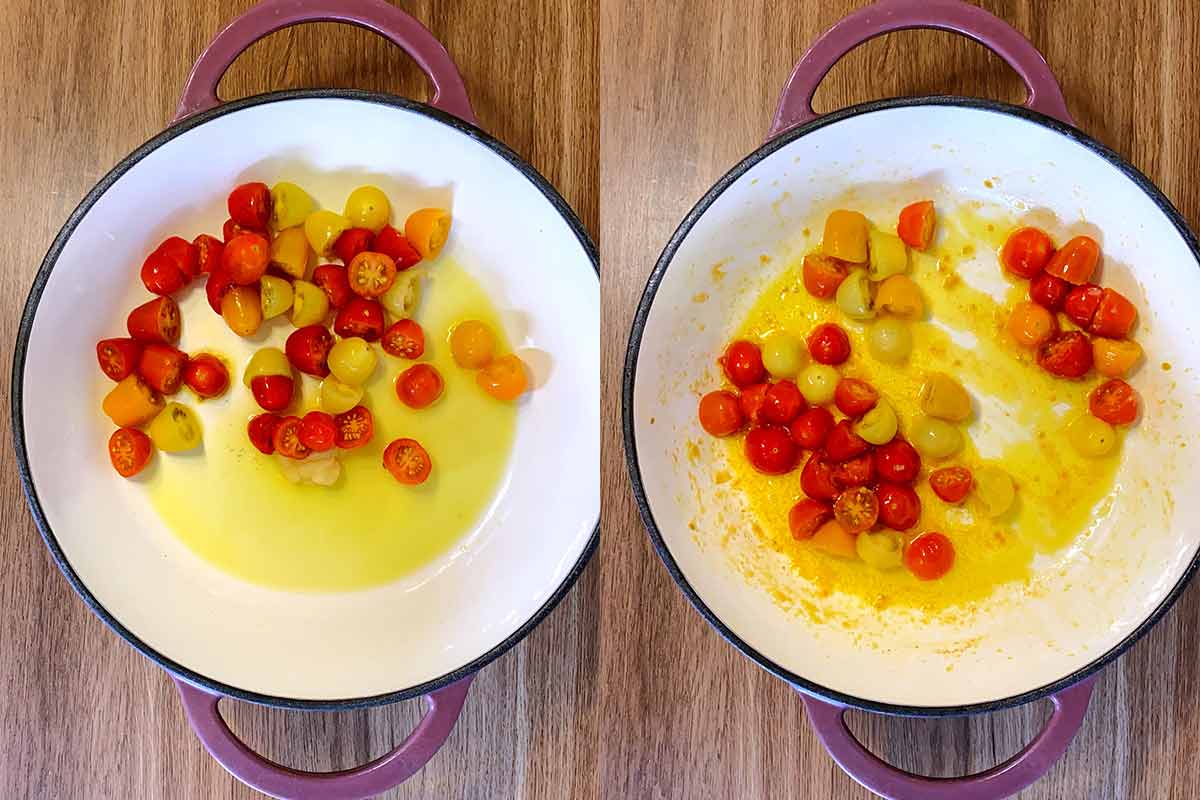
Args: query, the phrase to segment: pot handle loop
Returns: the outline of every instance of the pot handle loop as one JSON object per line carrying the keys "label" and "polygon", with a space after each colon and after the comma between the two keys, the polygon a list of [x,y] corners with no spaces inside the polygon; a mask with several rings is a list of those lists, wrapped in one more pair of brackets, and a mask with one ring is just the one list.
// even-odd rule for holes
{"label": "pot handle loop", "polygon": [[195,63],[187,80],[173,123],[221,104],[215,91],[223,75],[236,58],[256,41],[271,33],[296,24],[326,21],[354,24],[380,34],[401,48],[415,61],[430,80],[432,89],[429,105],[474,125],[478,123],[469,101],[461,75],[445,49],[419,21],[385,0],[264,0],[235,19],[216,35]]}
{"label": "pot handle loop", "polygon": [[957,33],[978,42],[999,56],[1020,75],[1028,90],[1026,107],[1073,126],[1074,122],[1067,108],[1060,86],[1045,60],[1028,39],[1001,19],[983,9],[959,0],[882,0],[843,18],[817,39],[797,63],[782,93],[767,139],[772,139],[786,131],[817,118],[812,102],[817,87],[834,65],[851,50],[876,37],[891,32],[914,29],[935,29]]}
{"label": "pot handle loop", "polygon": [[320,773],[299,771],[275,763],[256,753],[235,736],[221,716],[217,705],[222,696],[196,687],[180,678],[174,677],[189,723],[206,749],[231,775],[251,787],[270,796],[287,800],[358,800],[375,796],[398,786],[423,768],[443,745],[459,718],[471,683],[475,676],[472,674],[424,697],[428,710],[412,733],[392,751],[360,767],[336,772]]}
{"label": "pot handle loop", "polygon": [[988,770],[969,776],[954,778],[933,778],[916,775],[893,767],[868,751],[854,736],[843,717],[849,708],[804,694],[803,699],[810,722],[816,734],[831,756],[849,776],[864,787],[888,800],[998,800],[1013,795],[1040,779],[1065,752],[1082,725],[1094,687],[1094,675],[1052,696],[1053,712],[1047,724],[1029,744],[1010,759]]}

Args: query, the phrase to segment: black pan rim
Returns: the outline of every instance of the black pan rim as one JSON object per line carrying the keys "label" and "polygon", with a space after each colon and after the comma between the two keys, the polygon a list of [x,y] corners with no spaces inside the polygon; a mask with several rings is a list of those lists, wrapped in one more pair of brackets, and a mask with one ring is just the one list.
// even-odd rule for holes
{"label": "black pan rim", "polygon": [[860,698],[826,687],[783,668],[741,639],[712,612],[695,591],[672,556],[650,508],[641,476],[634,433],[633,392],[642,337],[649,313],[661,282],[683,240],[715,200],[754,165],[802,136],[849,118],[887,109],[915,107],[957,107],[1012,116],[1049,129],[1105,159],[1151,199],[1174,226],[1200,266],[1200,244],[1177,209],[1147,177],[1118,154],[1072,126],[1027,108],[985,99],[938,95],[875,100],[832,112],[783,133],[759,146],[718,180],[693,207],[673,233],[652,270],[636,310],[627,347],[622,382],[622,428],[627,466],[637,508],[650,538],[666,569],[697,612],[728,642],[757,665],[806,694],[840,705],[890,715],[920,717],[947,717],[985,713],[1022,705],[1054,694],[1091,677],[1130,648],[1156,624],[1176,602],[1200,566],[1200,547],[1166,597],[1133,631],[1106,652],[1059,680],[1018,694],[991,701],[952,706],[920,706],[886,703]]}
{"label": "black pan rim", "polygon": [[43,511],[29,467],[24,431],[22,392],[28,339],[45,286],[61,251],[84,215],[121,176],[153,151],[186,132],[209,121],[248,108],[299,99],[343,99],[389,106],[431,118],[457,133],[473,139],[496,153],[533,184],[571,229],[592,266],[597,283],[600,275],[598,250],[573,210],[546,178],[510,148],[476,126],[423,103],[386,94],[352,89],[299,89],[267,93],[225,103],[182,120],[149,139],[114,166],[84,197],[56,236],[36,274],[21,317],[12,364],[11,401],[10,412],[19,477],[34,521],[48,549],[67,581],[97,617],[134,648],[169,673],[213,693],[261,705],[301,710],[324,711],[347,710],[393,703],[428,694],[475,673],[513,648],[550,614],[572,588],[598,547],[600,525],[598,517],[588,541],[575,563],[543,605],[508,637],[471,661],[442,676],[402,690],[358,698],[322,700],[288,698],[242,689],[207,677],[161,654],[125,627],[91,594],[62,551]]}

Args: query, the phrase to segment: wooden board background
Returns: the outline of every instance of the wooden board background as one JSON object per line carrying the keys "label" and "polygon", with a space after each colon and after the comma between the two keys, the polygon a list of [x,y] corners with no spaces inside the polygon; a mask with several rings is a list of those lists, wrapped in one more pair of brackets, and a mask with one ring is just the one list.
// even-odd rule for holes
{"label": "wooden board background", "polygon": [[[619,379],[630,321],[647,276],[676,224],[717,178],[761,142],[791,66],[817,35],[862,2],[855,0],[659,0],[601,0],[601,232],[604,267],[604,525],[602,551],[601,764],[606,792],[614,798],[743,798],[856,800],[870,795],[842,774],[814,739],[794,692],[727,646],[685,601],[654,553],[637,517],[625,472],[619,430]],[[1138,165],[1175,201],[1194,228],[1200,223],[1198,65],[1200,7],[1188,1],[989,0],[983,4],[1029,36],[1057,73],[1079,126]],[[1049,800],[1200,797],[1197,615],[1200,610],[1200,586],[1193,586],[1169,616],[1117,664],[1104,671],[1084,728],[1066,758],[1022,797]],[[980,46],[949,33],[905,32],[870,42],[836,66],[817,94],[818,112],[884,96],[939,93],[964,94],[1021,102],[1025,94],[1015,74]],[[1049,712],[1047,703],[968,720],[918,721],[852,715],[850,726],[891,763],[925,774],[952,775],[992,767],[1029,741]]]}
{"label": "wooden board background", "polygon": [[[106,629],[78,600],[56,569],[32,524],[19,489],[10,446],[0,449],[0,798],[32,798],[248,798],[261,797],[230,778],[205,752],[187,726],[177,697],[165,674]],[[120,158],[167,125],[192,62],[213,34],[251,0],[36,0],[5,0],[0,28],[0,218],[5,219],[0,292],[0,340],[11,343],[28,287],[53,236],[80,199]],[[598,659],[598,572],[593,564],[567,599],[525,642],[483,671],[472,689],[463,718],[444,749],[424,771],[389,798],[593,798],[597,791],[595,683]],[[541,169],[594,232],[598,224],[596,16],[592,4],[545,0],[399,0],[440,38],[460,66],[481,125]],[[426,82],[408,58],[381,38],[357,28],[323,24],[290,29],[258,43],[236,63],[223,82],[222,97],[234,98],[280,88],[331,86],[379,90],[424,99]],[[385,752],[413,727],[421,701],[362,712],[315,714],[269,710],[227,700],[222,707],[235,731],[263,753],[290,766],[324,770],[354,766]],[[2,357],[4,406],[8,403],[10,356]],[[5,412],[2,441],[11,441]]]}

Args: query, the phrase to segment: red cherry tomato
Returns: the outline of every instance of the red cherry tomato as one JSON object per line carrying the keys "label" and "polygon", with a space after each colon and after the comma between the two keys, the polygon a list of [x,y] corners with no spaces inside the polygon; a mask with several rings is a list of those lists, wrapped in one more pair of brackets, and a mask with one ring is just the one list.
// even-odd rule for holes
{"label": "red cherry tomato", "polygon": [[285,345],[285,352],[290,363],[301,372],[323,378],[329,374],[327,359],[329,352],[336,342],[333,337],[323,325],[314,324],[297,329],[288,336]]}
{"label": "red cherry tomato", "polygon": [[823,407],[811,407],[801,413],[791,425],[790,430],[794,440],[803,448],[813,450],[822,449],[829,435],[836,423],[831,412]]}
{"label": "red cherry tomato", "polygon": [[177,236],[169,238],[160,244],[145,260],[141,269],[141,279],[148,290],[155,294],[163,295],[170,294],[186,286],[199,271],[199,255],[196,246]]}
{"label": "red cherry tomato", "polygon": [[1103,296],[1103,290],[1096,284],[1086,284],[1071,289],[1065,298],[1062,309],[1064,313],[1073,323],[1085,329],[1089,327]]}
{"label": "red cherry tomato", "polygon": [[736,386],[742,388],[763,381],[766,375],[762,360],[760,348],[756,345],[746,340],[738,340],[731,343],[720,360],[726,376]]}
{"label": "red cherry tomato", "polygon": [[903,553],[906,566],[913,575],[922,580],[935,580],[945,575],[953,566],[955,559],[955,550],[948,538],[937,532],[928,532],[917,537],[910,542]]}
{"label": "red cherry tomato", "polygon": [[401,438],[390,443],[385,450],[383,456],[383,464],[390,474],[400,483],[408,485],[417,485],[423,483],[430,475],[432,464],[427,452],[415,439]]}
{"label": "red cherry tomato", "polygon": [[120,381],[136,370],[142,348],[141,344],[132,338],[112,338],[99,341],[96,346],[97,358],[102,372],[113,381]]}
{"label": "red cherry tomato", "polygon": [[817,326],[811,331],[807,340],[808,348],[813,359],[819,363],[829,365],[838,365],[844,362],[849,358],[851,351],[850,343],[847,335],[841,327],[832,323],[824,323]]}
{"label": "red cherry tomato", "polygon": [[[300,460],[311,454],[311,450],[304,444],[301,438],[303,423],[300,418],[293,416],[287,416],[280,421],[273,434],[273,441],[274,449],[282,456],[293,459]],[[261,377],[253,380],[259,381]]]}
{"label": "red cherry tomato", "polygon": [[818,528],[833,517],[833,511],[828,504],[810,498],[802,500],[795,504],[789,512],[788,520],[791,533],[795,539],[800,540],[810,539]]}
{"label": "red cherry tomato", "polygon": [[251,418],[247,426],[248,437],[254,447],[264,454],[269,455],[275,453],[274,437],[275,431],[284,420],[282,416],[274,413],[266,412]]}
{"label": "red cherry tomato", "polygon": [[848,532],[855,534],[870,530],[878,520],[880,508],[875,492],[862,485],[843,491],[838,497],[834,505],[834,517]]}
{"label": "red cherry tomato", "polygon": [[115,470],[123,477],[129,478],[139,474],[149,461],[153,452],[153,445],[149,436],[136,428],[123,427],[113,433],[108,442],[108,450],[111,462]]}
{"label": "red cherry tomato", "polygon": [[259,182],[252,182],[237,186],[229,195],[227,205],[230,217],[236,224],[252,230],[265,231],[271,216],[272,205],[270,191],[266,184]]}
{"label": "red cherry tomato", "polygon": [[787,425],[795,419],[806,407],[806,401],[795,383],[789,380],[781,380],[769,386],[765,393],[761,414],[762,419],[767,423],[779,425]]}
{"label": "red cherry tomato", "polygon": [[368,409],[360,405],[334,417],[336,430],[335,445],[341,449],[354,449],[366,445],[373,438],[373,417]]}
{"label": "red cherry tomato", "polygon": [[398,270],[403,271],[420,262],[421,258],[420,254],[404,235],[388,224],[375,236],[374,247],[375,251],[387,255],[393,259]]}
{"label": "red cherry tomato", "polygon": [[849,274],[849,266],[847,262],[821,254],[810,254],[804,257],[802,269],[802,277],[804,285],[809,294],[820,299],[828,299],[834,297],[839,286]]}
{"label": "red cherry tomato", "polygon": [[939,498],[948,503],[955,504],[961,503],[966,497],[973,485],[973,476],[969,470],[960,466],[952,466],[938,469],[932,472],[928,478],[932,489]]}
{"label": "red cherry tomato", "polygon": [[1073,238],[1064,244],[1050,259],[1044,268],[1047,273],[1075,285],[1084,284],[1091,278],[1100,259],[1100,248],[1098,243],[1090,237],[1081,235]]}
{"label": "red cherry tomato", "polygon": [[226,244],[238,236],[247,233],[258,233],[259,231],[239,225],[231,219],[227,219],[223,225],[222,230],[222,242]]}
{"label": "red cherry tomato", "polygon": [[926,250],[932,240],[935,221],[935,209],[932,201],[921,201],[909,205],[902,209],[899,215],[897,230],[897,235],[909,246],[920,251]]}
{"label": "red cherry tomato", "polygon": [[400,374],[396,379],[395,388],[398,397],[407,406],[414,409],[423,409],[435,402],[441,396],[444,386],[444,382],[439,372],[431,365],[422,363],[411,367]]}
{"label": "red cherry tomato", "polygon": [[1048,234],[1041,230],[1033,227],[1024,227],[1016,230],[1009,236],[1001,250],[1000,259],[1003,266],[1007,271],[1021,278],[1032,279],[1042,273],[1054,251],[1053,243]]}
{"label": "red cherry tomato", "polygon": [[794,469],[800,451],[785,427],[762,426],[751,429],[746,436],[745,453],[751,465],[760,472],[775,475],[784,474]]}
{"label": "red cherry tomato", "polygon": [[1098,305],[1089,327],[1091,333],[1102,337],[1118,339],[1126,337],[1132,328],[1137,315],[1136,307],[1123,295],[1109,288],[1104,288]]}
{"label": "red cherry tomato", "polygon": [[200,234],[193,241],[192,245],[196,248],[197,258],[197,274],[203,274],[210,273],[222,263],[224,244],[221,240],[207,234]]}
{"label": "red cherry tomato", "polygon": [[179,340],[181,329],[181,317],[177,303],[170,296],[163,296],[141,305],[131,311],[127,319],[127,330],[132,338],[142,343],[159,343],[172,344]]}
{"label": "red cherry tomato", "polygon": [[201,353],[189,359],[184,370],[184,381],[189,388],[201,398],[209,399],[217,397],[224,393],[230,382],[229,372],[223,362],[214,355],[207,353]]}
{"label": "red cherry tomato", "polygon": [[358,336],[369,342],[378,340],[384,331],[384,315],[382,305],[376,300],[355,296],[335,315],[334,331],[343,338]]}
{"label": "red cherry tomato", "polygon": [[920,517],[921,505],[919,497],[910,486],[882,481],[875,492],[879,503],[879,519],[885,526],[898,531],[906,530],[916,525]]}
{"label": "red cherry tomato", "polygon": [[186,354],[172,346],[159,343],[149,343],[143,348],[138,364],[137,372],[148,385],[160,393],[169,395],[177,392],[181,387],[188,358]]}
{"label": "red cherry tomato", "polygon": [[912,483],[917,479],[921,466],[920,456],[913,446],[899,437],[877,448],[874,453],[876,471],[881,480],[898,483]]}
{"label": "red cherry tomato", "polygon": [[1089,408],[1092,415],[1112,425],[1128,425],[1136,420],[1139,408],[1138,395],[1128,383],[1120,379],[1111,379],[1093,390],[1089,396]]}
{"label": "red cherry tomato", "polygon": [[315,410],[307,412],[302,419],[298,435],[301,443],[307,448],[315,452],[323,452],[334,448],[337,435],[337,428],[333,416],[325,412]]}
{"label": "red cherry tomato", "polygon": [[842,420],[833,427],[828,436],[825,445],[825,453],[835,462],[846,461],[868,451],[871,445],[855,433],[849,420]]}
{"label": "red cherry tomato", "polygon": [[1032,279],[1029,288],[1029,296],[1032,301],[1052,311],[1057,311],[1062,308],[1067,296],[1071,289],[1071,285],[1061,279],[1042,272]]}
{"label": "red cherry tomato", "polygon": [[819,452],[813,452],[805,464],[801,472],[801,489],[811,499],[831,501],[840,493],[834,482],[834,468],[823,454]]}
{"label": "red cherry tomato", "polygon": [[875,478],[875,472],[874,459],[871,453],[867,452],[835,465],[833,471],[833,483],[840,489],[867,485],[873,482]]}
{"label": "red cherry tomato", "polygon": [[347,265],[360,253],[372,249],[374,242],[374,234],[367,228],[350,228],[341,233],[333,246],[333,254]]}
{"label": "red cherry tomato", "polygon": [[867,382],[853,378],[842,378],[835,389],[834,402],[838,409],[848,417],[856,418],[864,414],[875,406],[879,398],[878,392]]}
{"label": "red cherry tomato", "polygon": [[1039,347],[1037,361],[1042,368],[1056,376],[1070,378],[1082,378],[1093,366],[1093,351],[1090,341],[1086,335],[1077,331],[1058,333]]}
{"label": "red cherry tomato", "polygon": [[317,267],[313,273],[313,283],[320,287],[328,297],[331,306],[335,309],[342,309],[354,296],[349,283],[346,268],[335,264],[326,264]]}
{"label": "red cherry tomato", "polygon": [[377,298],[386,293],[394,284],[398,270],[393,259],[385,254],[366,251],[357,255],[347,266],[347,278],[352,291],[364,298]]}
{"label": "red cherry tomato", "polygon": [[765,382],[755,384],[742,389],[739,398],[739,406],[744,418],[752,425],[759,425],[762,421],[762,411],[765,405],[767,392],[771,385]]}
{"label": "red cherry tomato", "polygon": [[251,285],[260,280],[265,273],[270,261],[270,245],[266,238],[256,233],[245,233],[235,237],[225,245],[222,256],[222,267],[234,283],[240,285]]}
{"label": "red cherry tomato", "polygon": [[294,389],[294,380],[291,376],[271,375],[260,375],[251,380],[251,392],[260,407],[268,411],[280,411],[284,409],[290,404]]}
{"label": "red cherry tomato", "polygon": [[210,306],[220,316],[223,297],[234,287],[233,279],[223,267],[218,266],[210,271],[205,287],[206,295]]}
{"label": "red cherry tomato", "polygon": [[698,413],[701,426],[710,435],[719,437],[728,436],[740,430],[745,423],[745,416],[742,412],[738,397],[726,390],[712,391],[703,396],[699,403]]}
{"label": "red cherry tomato", "polygon": [[384,351],[393,356],[410,360],[416,360],[423,355],[425,348],[425,339],[423,329],[415,320],[404,318],[394,323],[385,330],[380,340],[381,347]]}

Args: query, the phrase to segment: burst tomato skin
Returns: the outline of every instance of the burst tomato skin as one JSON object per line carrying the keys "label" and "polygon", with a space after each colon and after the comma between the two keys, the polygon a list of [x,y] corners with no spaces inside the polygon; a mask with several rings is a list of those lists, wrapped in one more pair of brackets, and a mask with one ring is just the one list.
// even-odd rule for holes
{"label": "burst tomato skin", "polygon": [[186,354],[174,347],[159,343],[150,343],[144,347],[138,362],[137,372],[149,386],[159,393],[168,395],[176,393],[181,387],[188,358]]}
{"label": "burst tomato skin", "polygon": [[840,420],[830,432],[825,443],[825,451],[829,458],[836,462],[846,461],[867,452],[870,448],[870,444],[854,432],[851,423],[847,420]]}
{"label": "burst tomato skin", "polygon": [[224,393],[230,382],[229,372],[224,363],[214,355],[207,353],[201,353],[189,359],[184,370],[184,382],[191,390],[201,398],[210,399],[217,397]]}
{"label": "burst tomato skin", "polygon": [[920,580],[935,580],[945,575],[952,568],[955,558],[955,552],[952,544],[943,534],[936,532],[928,532],[913,539],[905,549],[904,560],[906,567]]}
{"label": "burst tomato skin", "polygon": [[141,344],[133,338],[112,338],[99,341],[96,347],[98,362],[103,373],[113,381],[121,381],[135,370],[139,361],[142,348]]}
{"label": "burst tomato skin", "polygon": [[807,404],[799,389],[793,381],[787,380],[781,380],[770,385],[765,394],[761,415],[765,422],[777,425],[788,425],[805,409]]}
{"label": "burst tomato skin", "polygon": [[886,444],[877,448],[874,453],[876,471],[881,480],[896,483],[911,483],[917,479],[921,466],[920,455],[911,444],[900,438],[896,438]]}
{"label": "burst tomato skin", "polygon": [[1092,415],[1112,425],[1128,425],[1135,421],[1138,415],[1139,407],[1138,395],[1128,383],[1120,379],[1111,379],[1093,390],[1089,396],[1089,409]]}
{"label": "burst tomato skin", "polygon": [[113,467],[122,477],[131,478],[141,472],[149,461],[153,453],[153,443],[147,434],[135,428],[123,427],[112,433],[108,442],[108,450]]}
{"label": "burst tomato skin", "polygon": [[880,505],[875,492],[863,485],[844,490],[838,497],[834,505],[834,517],[848,532],[855,534],[870,530],[879,518]]}
{"label": "burst tomato skin", "polygon": [[742,411],[738,397],[726,390],[718,390],[704,395],[699,402],[698,415],[702,428],[712,436],[723,437],[737,432],[744,426],[746,418]]}
{"label": "burst tomato skin", "polygon": [[811,498],[805,498],[796,503],[789,512],[789,528],[793,537],[798,540],[811,539],[819,527],[833,518],[833,510],[828,504]]}
{"label": "burst tomato skin", "polygon": [[[280,421],[273,434],[272,439],[275,451],[284,457],[299,460],[306,458],[312,452],[301,440],[302,419],[295,416],[287,416]],[[269,376],[261,376],[258,380]]]}
{"label": "burst tomato skin", "polygon": [[752,425],[759,425],[762,421],[762,411],[766,402],[766,394],[770,386],[767,382],[753,384],[743,388],[738,398],[739,406],[744,418]]}
{"label": "burst tomato skin", "polygon": [[894,530],[901,531],[910,529],[919,521],[921,510],[920,499],[914,490],[908,485],[884,482],[879,485],[876,493],[879,504],[879,520],[886,526]]}
{"label": "burst tomato skin", "polygon": [[334,330],[342,338],[359,337],[369,342],[378,341],[384,330],[384,317],[382,305],[376,300],[359,297],[354,297],[335,315]]}
{"label": "burst tomato skin", "polygon": [[1063,303],[1062,311],[1072,322],[1082,328],[1087,329],[1090,325],[1103,296],[1103,291],[1101,287],[1095,284],[1084,284],[1071,289],[1066,296]]}
{"label": "burst tomato skin", "polygon": [[196,250],[197,258],[197,274],[207,274],[219,267],[222,262],[224,245],[223,241],[207,234],[199,234],[192,243]]}
{"label": "burst tomato skin", "polygon": [[833,501],[840,492],[834,482],[834,469],[825,456],[818,451],[811,454],[801,471],[801,487],[806,496],[815,500]]}
{"label": "burst tomato skin", "polygon": [[794,469],[799,453],[798,448],[786,428],[771,426],[762,426],[751,429],[747,434],[744,447],[747,458],[753,467],[761,473],[775,475],[784,474]]}
{"label": "burst tomato skin", "polygon": [[374,427],[371,412],[363,406],[359,405],[346,412],[334,416],[334,422],[336,430],[335,445],[340,449],[354,449],[364,446],[370,442],[373,437]]}
{"label": "burst tomato skin", "polygon": [[766,373],[762,360],[761,351],[757,345],[745,340],[738,340],[731,343],[720,360],[726,376],[736,387],[743,388],[764,380]]}
{"label": "burst tomato skin", "polygon": [[230,218],[236,225],[258,231],[265,231],[271,216],[271,199],[269,187],[260,182],[248,182],[235,187],[228,197],[227,206]]}
{"label": "burst tomato skin", "polygon": [[394,227],[386,225],[375,238],[374,245],[375,251],[387,255],[393,259],[398,270],[402,271],[410,268],[421,261],[421,255],[408,239]]}
{"label": "burst tomato skin", "polygon": [[860,417],[875,406],[879,398],[878,392],[867,382],[853,378],[842,378],[835,389],[834,402],[838,409],[847,416],[853,418]]}
{"label": "burst tomato skin", "polygon": [[398,376],[395,383],[395,389],[398,397],[407,406],[414,409],[423,409],[434,403],[443,394],[444,382],[440,374],[432,365],[421,363],[407,369]]}
{"label": "burst tomato skin", "polygon": [[1009,236],[1002,248],[1000,259],[1003,266],[1009,273],[1025,279],[1033,279],[1041,274],[1054,252],[1053,244],[1049,236],[1042,230],[1032,227],[1024,227],[1016,230]]}
{"label": "burst tomato skin", "polygon": [[1058,333],[1039,347],[1037,358],[1038,364],[1048,372],[1059,377],[1076,379],[1085,376],[1093,364],[1093,352],[1090,340],[1085,334],[1076,331]]}
{"label": "burst tomato skin", "polygon": [[283,411],[291,402],[294,389],[294,380],[291,376],[277,375],[258,375],[251,380],[251,392],[259,406],[267,411]]}
{"label": "burst tomato skin", "polygon": [[309,325],[295,330],[288,337],[285,344],[285,354],[292,365],[303,373],[323,378],[330,374],[327,362],[329,353],[335,343],[333,336],[323,325]]}
{"label": "burst tomato skin", "polygon": [[833,470],[833,482],[838,488],[843,490],[855,487],[868,485],[874,481],[876,475],[873,455],[868,452],[837,464]]}
{"label": "burst tomato skin", "polygon": [[385,330],[381,337],[380,343],[383,350],[390,355],[410,360],[417,360],[424,354],[425,346],[425,339],[423,330],[417,321],[408,318],[403,318],[394,323]]}
{"label": "burst tomato skin", "polygon": [[1031,280],[1028,293],[1031,300],[1051,311],[1057,311],[1062,308],[1068,295],[1073,287],[1065,281],[1043,272]]}
{"label": "burst tomato skin", "polygon": [[299,432],[299,440],[305,447],[314,452],[323,452],[333,449],[337,435],[337,428],[333,416],[325,412],[314,410],[305,414],[301,421]]}
{"label": "burst tomato skin", "polygon": [[170,296],[162,296],[141,305],[130,312],[127,321],[127,329],[132,338],[142,343],[156,343],[173,344],[179,339],[181,330],[181,318],[177,303]]}
{"label": "burst tomato skin", "polygon": [[828,437],[836,423],[831,412],[823,407],[816,406],[809,408],[800,414],[790,426],[791,433],[796,442],[803,448],[811,450],[818,450],[824,447]]}
{"label": "burst tomato skin", "polygon": [[349,283],[345,267],[334,264],[324,264],[316,268],[313,273],[313,282],[325,292],[333,309],[342,309],[354,296]]}
{"label": "burst tomato skin", "polygon": [[973,477],[970,471],[964,467],[958,466],[939,468],[930,474],[929,481],[933,491],[943,501],[952,504],[959,504],[965,499],[973,485]]}
{"label": "burst tomato skin", "polygon": [[360,253],[371,250],[374,243],[374,234],[367,228],[350,228],[341,233],[333,246],[333,254],[347,265]]}
{"label": "burst tomato skin", "polygon": [[275,451],[274,434],[279,425],[283,422],[284,418],[278,414],[270,412],[265,412],[252,417],[249,421],[247,427],[247,436],[255,448],[265,455],[272,455]]}
{"label": "burst tomato skin", "polygon": [[824,323],[815,327],[810,333],[807,340],[808,349],[813,359],[817,363],[836,366],[844,362],[850,357],[851,347],[848,336],[840,326],[832,323]]}

